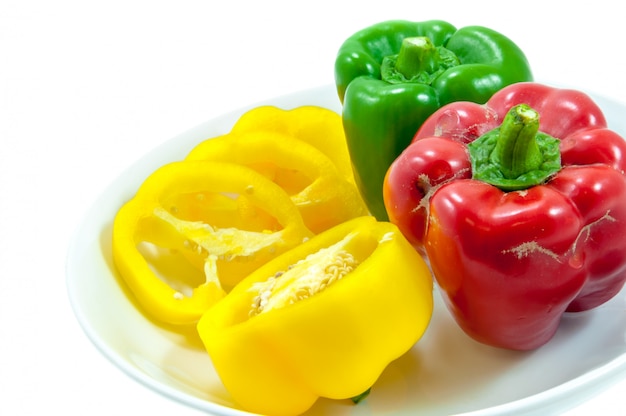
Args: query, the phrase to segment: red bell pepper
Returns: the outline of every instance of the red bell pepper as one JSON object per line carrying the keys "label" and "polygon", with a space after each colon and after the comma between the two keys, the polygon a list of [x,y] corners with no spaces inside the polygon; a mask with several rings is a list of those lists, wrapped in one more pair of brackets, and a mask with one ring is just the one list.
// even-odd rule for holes
{"label": "red bell pepper", "polygon": [[535,349],[549,341],[557,330],[561,316],[566,312],[580,312],[599,306],[619,293],[626,280],[626,144],[620,135],[609,129],[601,109],[585,93],[533,83],[519,83],[504,88],[483,105],[465,102],[452,103],[435,112],[422,126],[412,142],[390,167],[384,182],[384,199],[389,216],[416,248],[427,256],[445,302],[460,327],[477,341],[498,347],[521,350]]}

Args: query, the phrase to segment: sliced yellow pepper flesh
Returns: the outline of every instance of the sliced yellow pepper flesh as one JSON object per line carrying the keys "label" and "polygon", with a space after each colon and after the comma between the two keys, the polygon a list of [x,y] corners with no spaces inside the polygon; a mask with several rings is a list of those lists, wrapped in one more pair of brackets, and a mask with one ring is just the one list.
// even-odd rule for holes
{"label": "sliced yellow pepper flesh", "polygon": [[371,388],[388,364],[410,350],[421,337],[429,324],[433,308],[433,283],[431,273],[421,256],[417,253],[394,225],[366,216],[347,221],[320,234],[263,265],[238,284],[227,296],[203,315],[197,326],[198,332],[225,387],[243,410],[255,413],[277,415],[301,414],[310,408],[318,398],[349,399],[357,396]]}
{"label": "sliced yellow pepper flesh", "polygon": [[308,228],[314,232],[318,233],[347,220],[367,214],[367,209],[355,185],[342,176],[333,162],[323,153],[315,147],[305,142],[284,134],[262,130],[239,133],[232,133],[203,141],[190,151],[185,160],[226,161],[246,166],[256,170],[273,181],[284,189],[298,208]]}
{"label": "sliced yellow pepper flesh", "polygon": [[282,109],[278,107],[269,105],[254,108],[242,115],[233,127],[231,132],[237,134],[262,131],[267,131],[287,135],[313,146],[326,155],[335,165],[342,176],[354,184],[355,182],[347,143],[344,132],[341,116],[337,113],[327,108],[310,105],[301,106],[291,109]]}
{"label": "sliced yellow pepper flesh", "polygon": [[120,274],[144,309],[154,318],[165,323],[179,325],[195,323],[206,309],[212,306],[243,278],[270,259],[309,238],[313,234],[306,227],[297,209],[283,189],[254,170],[239,165],[220,162],[186,161],[170,163],[153,172],[142,184],[134,197],[119,209],[113,224],[113,259]]}

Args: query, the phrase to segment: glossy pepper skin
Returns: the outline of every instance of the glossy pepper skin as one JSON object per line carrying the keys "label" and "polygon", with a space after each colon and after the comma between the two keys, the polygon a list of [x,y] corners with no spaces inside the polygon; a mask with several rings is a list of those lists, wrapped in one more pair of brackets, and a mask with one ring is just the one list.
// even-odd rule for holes
{"label": "glossy pepper skin", "polygon": [[197,326],[200,336],[225,387],[244,410],[267,415],[298,415],[309,409],[319,397],[335,399],[349,399],[366,391],[372,386],[389,363],[407,352],[421,337],[429,323],[433,310],[432,277],[425,263],[392,223],[378,222],[370,215],[348,221],[316,236],[261,267],[244,280],[220,302],[204,314]]}
{"label": "glossy pepper skin", "polygon": [[[507,87],[497,93],[483,106],[469,102],[452,103],[433,114],[418,132],[413,142],[391,166],[385,181],[385,199],[391,218],[418,250],[425,252],[448,307],[463,330],[478,341],[498,347],[522,350],[537,348],[549,341],[557,329],[562,313],[584,311],[599,306],[620,292],[626,279],[626,144],[622,137],[608,128],[602,110],[585,93],[533,83],[522,83]],[[501,165],[496,180],[522,177],[524,185],[510,187],[492,184],[491,172],[483,178],[484,164],[475,160],[475,150],[484,148],[497,130],[502,137],[505,116],[525,103],[539,114],[538,130],[556,139],[558,148],[557,159],[528,162],[531,157],[511,158],[512,150],[487,152],[491,160]],[[558,166],[539,175],[537,185],[525,183],[529,171],[540,170],[557,160]],[[517,147],[519,154],[535,152],[530,145]],[[504,172],[515,167],[522,169],[507,176]],[[516,137],[528,139],[529,135],[521,133]]]}
{"label": "glossy pepper skin", "polygon": [[197,161],[180,161],[162,166],[145,179],[135,195],[119,209],[114,220],[112,242],[113,258],[116,268],[138,302],[151,318],[170,325],[194,325],[205,311],[223,298],[228,290],[260,265],[312,236],[312,232],[307,229],[300,214],[285,191],[273,182],[252,169],[232,163]]}
{"label": "glossy pepper skin", "polygon": [[338,95],[343,105],[343,123],[358,185],[371,213],[381,220],[387,219],[382,194],[383,180],[389,165],[408,145],[423,122],[440,107],[453,101],[468,101],[483,103],[494,93],[503,87],[516,82],[532,80],[532,74],[525,55],[513,41],[503,35],[485,27],[471,26],[458,29],[448,22],[434,20],[425,22],[385,21],[361,30],[349,37],[341,46],[335,61],[335,78]]}

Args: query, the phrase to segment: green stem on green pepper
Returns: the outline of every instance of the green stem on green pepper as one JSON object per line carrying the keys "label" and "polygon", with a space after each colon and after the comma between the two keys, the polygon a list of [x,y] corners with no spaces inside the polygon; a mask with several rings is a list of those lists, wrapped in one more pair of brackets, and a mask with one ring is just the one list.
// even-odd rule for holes
{"label": "green stem on green pepper", "polygon": [[430,86],[435,79],[449,68],[456,66],[460,64],[459,58],[451,51],[442,46],[436,47],[430,38],[426,37],[408,37],[403,39],[399,52],[395,55],[385,56],[381,63],[381,79],[391,84],[414,83],[418,83]]}
{"label": "green stem on green pepper", "polygon": [[437,49],[428,37],[408,37],[403,39],[396,63],[396,70],[402,74],[409,80],[423,72],[432,73],[436,71],[439,67],[439,54]]}

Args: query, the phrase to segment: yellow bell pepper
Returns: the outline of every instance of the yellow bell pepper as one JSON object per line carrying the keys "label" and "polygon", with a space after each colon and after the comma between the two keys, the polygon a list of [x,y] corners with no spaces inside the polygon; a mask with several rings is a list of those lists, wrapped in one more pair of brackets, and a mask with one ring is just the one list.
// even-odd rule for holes
{"label": "yellow bell pepper", "polygon": [[284,134],[290,136],[314,146],[332,160],[341,175],[354,184],[355,181],[347,143],[344,132],[341,116],[332,110],[318,106],[306,105],[287,110],[273,106],[267,105],[254,108],[243,114],[232,128],[231,132],[240,134],[255,131],[267,131]]}
{"label": "yellow bell pepper", "polygon": [[155,319],[173,325],[195,324],[205,310],[221,299],[232,286],[262,264],[313,235],[305,226],[297,209],[283,189],[254,170],[234,164],[216,162],[186,161],[167,164],[153,172],[142,184],[134,197],[120,208],[114,220],[112,245],[114,262],[121,276],[144,309]]}
{"label": "yellow bell pepper", "polygon": [[306,226],[316,234],[342,222],[369,213],[355,185],[343,177],[329,158],[314,146],[290,136],[274,131],[262,129],[258,131],[251,130],[241,133],[232,133],[203,141],[188,153],[186,160],[225,161],[251,167],[280,185],[289,195],[300,211]]}
{"label": "yellow bell pepper", "polygon": [[432,278],[427,265],[393,224],[368,216],[350,220],[320,234],[263,265],[246,278],[223,299],[203,315],[197,326],[198,332],[225,387],[243,410],[268,415],[297,415],[309,409],[319,397],[346,399],[356,397],[371,387],[389,363],[406,353],[421,337],[429,324],[433,309]]}

